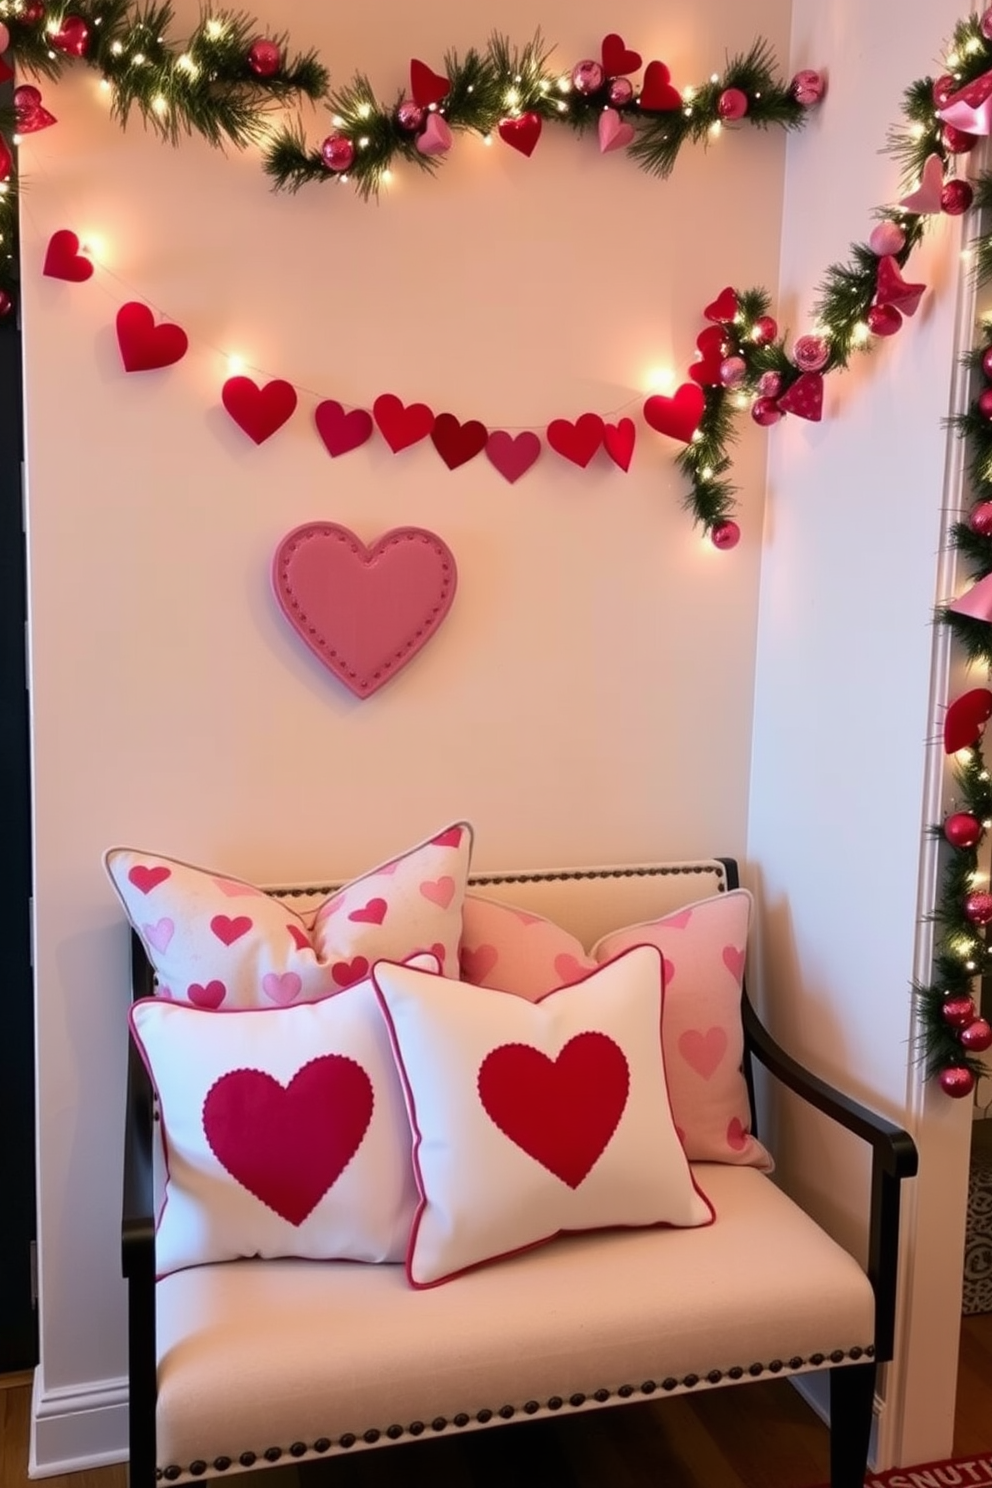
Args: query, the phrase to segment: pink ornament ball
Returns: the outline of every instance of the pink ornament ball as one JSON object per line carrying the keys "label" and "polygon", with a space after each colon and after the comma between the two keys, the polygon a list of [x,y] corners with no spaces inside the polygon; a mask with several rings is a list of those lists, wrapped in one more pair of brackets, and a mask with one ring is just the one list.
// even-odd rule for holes
{"label": "pink ornament ball", "polygon": [[941,1019],[950,1027],[961,1029],[969,1025],[976,1018],[976,1009],[972,998],[964,993],[946,998],[941,1008]]}
{"label": "pink ornament ball", "polygon": [[954,179],[945,183],[941,193],[941,208],[944,213],[950,216],[961,216],[971,208],[974,198],[974,192],[972,186],[966,180]]}
{"label": "pink ornament ball", "polygon": [[977,136],[966,132],[950,124],[944,124],[942,132],[942,142],[947,151],[952,154],[965,154],[970,152],[977,143]]}
{"label": "pink ornament ball", "polygon": [[971,1053],[980,1053],[986,1051],[992,1044],[992,1026],[983,1018],[977,1018],[961,1030],[958,1036],[961,1044]]}
{"label": "pink ornament ball", "polygon": [[784,415],[773,398],[765,396],[759,396],[752,405],[751,416],[755,423],[762,427],[770,427],[779,421]]}
{"label": "pink ornament ball", "polygon": [[726,122],[735,122],[745,117],[749,109],[749,100],[746,94],[742,90],[735,88],[728,88],[723,91],[718,99],[717,110],[720,119]]}
{"label": "pink ornament ball", "polygon": [[975,1078],[969,1069],[963,1066],[951,1066],[941,1071],[939,1077],[939,1082],[945,1094],[956,1099],[967,1097],[973,1092],[975,1085]]}
{"label": "pink ornament ball", "polygon": [[872,231],[869,238],[869,247],[874,254],[879,257],[894,256],[900,253],[906,245],[906,237],[902,228],[889,218],[879,223]]}
{"label": "pink ornament ball", "polygon": [[762,374],[758,384],[758,392],[763,397],[773,399],[778,397],[782,387],[782,377],[779,372],[772,370]]}
{"label": "pink ornament ball", "polygon": [[984,501],[974,507],[969,515],[968,524],[972,531],[981,536],[992,537],[992,501]]}
{"label": "pink ornament ball", "polygon": [[873,305],[867,312],[866,321],[870,332],[874,335],[885,337],[896,334],[902,326],[903,318],[898,309],[889,305]]}
{"label": "pink ornament ball", "polygon": [[327,137],[322,143],[320,152],[324,164],[331,172],[340,173],[347,171],[354,162],[355,154],[355,147],[351,140],[344,135],[336,134]]}
{"label": "pink ornament ball", "polygon": [[588,96],[597,92],[603,87],[605,80],[604,68],[597,62],[591,59],[586,59],[576,64],[571,73],[572,82],[577,92],[584,96]]}
{"label": "pink ornament ball", "polygon": [[752,340],[759,345],[767,345],[775,341],[779,333],[779,328],[775,319],[768,314],[760,317],[755,321],[752,332]]}
{"label": "pink ornament ball", "polygon": [[739,525],[731,519],[724,519],[714,524],[710,536],[714,547],[721,551],[728,551],[736,547],[740,541],[741,533]]}
{"label": "pink ornament ball", "polygon": [[626,107],[632,103],[634,96],[634,88],[629,78],[621,75],[610,80],[608,88],[608,98],[610,105],[618,109]]}
{"label": "pink ornament ball", "polygon": [[959,86],[951,75],[945,74],[936,79],[932,88],[932,100],[936,109],[940,110],[946,107],[949,99]]}
{"label": "pink ornament ball", "polygon": [[987,891],[975,891],[967,896],[964,902],[964,912],[969,921],[975,924],[984,926],[992,922],[992,894]]}
{"label": "pink ornament ball", "polygon": [[987,388],[979,396],[977,400],[977,406],[979,414],[984,418],[988,420],[992,420],[992,388]]}
{"label": "pink ornament ball", "polygon": [[408,98],[401,101],[397,107],[395,114],[395,121],[398,128],[405,133],[416,134],[423,124],[425,109],[413,99]]}
{"label": "pink ornament ball", "polygon": [[981,17],[979,23],[979,28],[983,37],[987,40],[992,40],[992,9],[985,11]]}
{"label": "pink ornament ball", "polygon": [[731,356],[726,358],[721,362],[719,370],[720,382],[725,387],[734,387],[742,381],[746,373],[746,364],[743,358],[739,356]]}
{"label": "pink ornament ball", "polygon": [[807,333],[796,340],[793,350],[793,361],[803,372],[814,372],[822,370],[829,358],[830,352],[829,344],[825,338]]}
{"label": "pink ornament ball", "polygon": [[956,848],[967,850],[976,846],[981,839],[983,829],[979,820],[970,813],[960,812],[948,816],[944,823],[943,829],[946,840]]}
{"label": "pink ornament ball", "polygon": [[0,54],[6,52],[10,44],[10,33],[8,28],[4,23],[0,22]]}
{"label": "pink ornament ball", "polygon": [[819,104],[825,95],[826,87],[826,81],[822,74],[812,69],[803,69],[796,74],[792,81],[791,88],[792,94],[796,101],[804,108],[811,108]]}
{"label": "pink ornament ball", "polygon": [[252,72],[260,78],[268,78],[273,76],[279,71],[282,62],[280,48],[275,42],[266,38],[258,38],[253,43],[248,53],[248,65]]}

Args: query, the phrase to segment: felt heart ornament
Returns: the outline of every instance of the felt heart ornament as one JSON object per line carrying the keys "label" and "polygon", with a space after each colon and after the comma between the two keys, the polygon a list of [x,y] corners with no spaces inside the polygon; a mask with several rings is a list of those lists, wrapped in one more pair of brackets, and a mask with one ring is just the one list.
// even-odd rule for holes
{"label": "felt heart ornament", "polygon": [[867,320],[868,326],[872,334],[882,337],[890,336],[898,333],[903,323],[903,318],[899,310],[889,304],[874,304],[869,310]]}
{"label": "felt heart ornament", "polygon": [[623,119],[615,109],[605,108],[600,112],[598,122],[598,134],[601,153],[606,153],[626,147],[635,137],[634,127]]}
{"label": "felt heart ornament", "polygon": [[672,397],[656,394],[647,398],[643,410],[646,422],[658,432],[685,443],[690,442],[703,417],[705,410],[705,396],[701,388],[692,382],[681,386]]}
{"label": "felt heart ornament", "polygon": [[949,611],[992,624],[992,575],[986,575],[957,599],[946,607]]}
{"label": "felt heart ornament", "polygon": [[603,442],[604,422],[598,414],[586,413],[573,423],[564,419],[553,420],[548,426],[546,432],[549,445],[560,455],[583,468],[587,467]]}
{"label": "felt heart ornament", "polygon": [[70,229],[61,229],[52,234],[47,247],[43,270],[46,276],[57,278],[72,282],[83,282],[89,279],[94,271],[94,265],[91,259],[79,251],[80,246],[78,236]]}
{"label": "felt heart ornament", "polygon": [[512,484],[530,469],[539,457],[542,449],[540,438],[531,431],[524,431],[514,436],[507,431],[497,430],[490,434],[486,444],[486,456],[501,475]]}
{"label": "felt heart ornament", "polygon": [[151,310],[142,302],[126,302],[119,310],[116,317],[116,331],[123,364],[127,373],[158,369],[174,364],[184,356],[188,347],[188,337],[179,325],[169,322],[156,324]]}
{"label": "felt heart ornament", "polygon": [[928,286],[921,283],[908,283],[903,279],[897,259],[892,256],[885,256],[879,259],[877,274],[875,304],[895,307],[904,315],[912,317],[915,313]]}
{"label": "felt heart ornament", "polygon": [[55,124],[58,120],[42,105],[42,95],[38,88],[30,84],[24,84],[15,89],[14,99],[16,131],[21,135],[36,132]]}
{"label": "felt heart ornament", "polygon": [[374,428],[372,417],[366,410],[358,408],[347,410],[336,400],[325,400],[318,404],[314,413],[315,425],[322,441],[332,457],[340,456],[362,446],[371,436]]}
{"label": "felt heart ornament", "polygon": [[696,346],[701,355],[697,361],[689,370],[689,377],[701,386],[722,386],[721,367],[726,354],[726,333],[724,327],[717,325],[710,325],[697,336]]}
{"label": "felt heart ornament", "polygon": [[579,1187],[608,1146],[622,1118],[629,1094],[629,1067],[622,1049],[605,1034],[589,1031],[569,1039],[555,1060],[530,1045],[504,1044],[487,1055],[480,1066],[477,1083],[480,1100],[491,1121],[512,1143],[574,1190]]}
{"label": "felt heart ornament", "polygon": [[960,89],[948,96],[943,106],[938,112],[938,116],[943,122],[972,135],[985,137],[992,133],[992,72],[987,72]]}
{"label": "felt heart ornament", "polygon": [[943,732],[945,753],[952,754],[972,746],[981,739],[985,726],[992,714],[992,691],[982,688],[970,690],[953,701],[948,707],[945,715]]}
{"label": "felt heart ornament", "polygon": [[901,199],[900,205],[912,213],[923,215],[938,215],[942,209],[942,195],[944,176],[943,164],[940,156],[935,153],[928,156],[923,168],[919,186],[912,192]]}
{"label": "felt heart ornament", "polygon": [[82,16],[70,14],[65,16],[57,30],[47,32],[46,37],[48,44],[68,56],[78,58],[84,57],[89,49],[90,39],[90,25]]}
{"label": "felt heart ornament", "polygon": [[659,61],[651,61],[646,69],[639,100],[640,109],[651,112],[661,112],[681,110],[683,106],[683,100],[679,91],[670,84],[670,71],[666,64]]}
{"label": "felt heart ornament", "polygon": [[416,139],[416,147],[419,153],[429,157],[442,155],[451,149],[453,142],[453,134],[445,119],[440,114],[432,112],[428,116],[423,129]]}
{"label": "felt heart ornament", "polygon": [[780,410],[810,421],[817,422],[822,419],[824,380],[821,372],[808,372],[802,374],[778,400],[777,405]]}
{"label": "felt heart ornament", "polygon": [[281,379],[274,379],[260,387],[246,376],[240,375],[226,379],[222,389],[223,406],[234,421],[257,444],[261,444],[287,422],[297,406],[297,394],[292,385]]}
{"label": "felt heart ornament", "polygon": [[636,428],[633,420],[629,418],[622,418],[616,424],[604,423],[603,444],[610,458],[625,472],[629,471],[636,440]]}
{"label": "felt heart ornament", "polygon": [[368,547],[347,527],[316,521],[294,529],[277,545],[271,577],[276,598],[289,624],[321,663],[359,698],[368,698],[407,665],[434,635],[450,609],[458,582],[455,560],[448,546],[434,533],[417,527],[392,528]]}
{"label": "felt heart ornament", "polygon": [[462,424],[454,414],[442,413],[436,416],[431,434],[432,441],[448,468],[452,470],[474,458],[485,448],[488,438],[488,431],[482,422],[470,420]]}
{"label": "felt heart ornament", "polygon": [[406,407],[396,395],[386,393],[377,397],[373,405],[373,416],[376,424],[393,453],[397,453],[427,437],[432,431],[435,419],[432,410],[425,404],[415,403]]}
{"label": "felt heart ornament", "polygon": [[707,320],[723,325],[727,325],[733,321],[739,310],[739,303],[737,294],[733,287],[727,286],[715,300],[705,307],[703,314]]}
{"label": "felt heart ornament", "polygon": [[0,85],[12,80],[14,76],[14,71],[0,56]]}
{"label": "felt heart ornament", "polygon": [[601,56],[603,68],[608,77],[625,76],[635,72],[642,66],[642,56],[635,51],[627,49],[621,35],[614,33],[610,33],[602,39]]}
{"label": "felt heart ornament", "polygon": [[533,153],[542,132],[542,121],[539,115],[530,110],[517,117],[502,120],[498,126],[498,134],[506,144],[528,157]]}
{"label": "felt heart ornament", "polygon": [[209,1091],[203,1103],[202,1123],[208,1144],[217,1159],[234,1180],[291,1225],[300,1226],[342,1174],[361,1144],[373,1115],[373,1084],[359,1062],[339,1054],[324,1054],[305,1064],[285,1086],[269,1074],[253,1069],[238,1069],[221,1076]]}
{"label": "felt heart ornament", "polygon": [[451,90],[451,82],[448,77],[435,73],[427,64],[418,59],[411,59],[410,69],[411,92],[415,102],[423,109],[441,103]]}

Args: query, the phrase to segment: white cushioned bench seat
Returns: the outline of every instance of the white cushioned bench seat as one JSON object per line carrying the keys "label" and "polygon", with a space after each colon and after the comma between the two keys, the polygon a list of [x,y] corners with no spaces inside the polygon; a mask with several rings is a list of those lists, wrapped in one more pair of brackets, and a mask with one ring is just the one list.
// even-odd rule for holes
{"label": "white cushioned bench seat", "polygon": [[712,1385],[747,1374],[799,1372],[866,1357],[874,1335],[874,1293],[861,1267],[763,1174],[754,1169],[699,1163],[693,1171],[717,1212],[716,1222],[705,1229],[610,1231],[567,1237],[422,1292],[410,1288],[400,1265],[283,1261],[248,1261],[190,1268],[157,1283],[159,1384],[157,1461],[170,1481],[223,1469],[320,1456],[386,1439],[476,1427],[494,1419],[568,1411],[590,1404],[615,1403]]}

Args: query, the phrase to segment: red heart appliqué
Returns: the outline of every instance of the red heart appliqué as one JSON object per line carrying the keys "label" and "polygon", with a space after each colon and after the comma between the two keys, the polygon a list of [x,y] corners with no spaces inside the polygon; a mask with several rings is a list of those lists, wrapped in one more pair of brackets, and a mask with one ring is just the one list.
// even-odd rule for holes
{"label": "red heart appliqu\u00e9", "polygon": [[187,334],[176,324],[167,322],[156,325],[152,311],[141,302],[126,302],[119,310],[116,317],[116,331],[123,364],[127,372],[152,370],[172,365],[184,356],[188,347]]}
{"label": "red heart appliqu\u00e9", "polygon": [[670,85],[670,71],[667,65],[659,61],[651,61],[646,69],[639,100],[642,109],[648,111],[668,111],[681,110],[683,103],[682,96],[676,88]]}
{"label": "red heart appliqu\u00e9", "polygon": [[281,379],[274,379],[260,387],[246,376],[235,376],[226,380],[222,389],[222,402],[229,415],[256,444],[261,444],[285,424],[295,410],[297,403],[297,393],[290,383]]}
{"label": "red heart appliqu\u00e9", "polygon": [[481,1103],[491,1121],[515,1145],[574,1190],[582,1183],[610,1142],[621,1120],[628,1099],[630,1078],[628,1062],[620,1046],[605,1034],[589,1031],[569,1039],[555,1060],[530,1045],[516,1044],[501,1045],[486,1056],[479,1069],[478,1088]]}
{"label": "red heart appliqu\u00e9", "polygon": [[377,397],[373,405],[373,416],[379,429],[393,453],[397,453],[430,435],[435,421],[433,411],[426,404],[416,403],[407,406],[394,394],[386,393]]}
{"label": "red heart appliqu\u00e9", "polygon": [[208,1144],[219,1162],[236,1181],[288,1223],[299,1227],[337,1180],[357,1152],[371,1121],[374,1097],[370,1077],[358,1062],[341,1055],[327,1054],[306,1063],[285,1087],[269,1074],[253,1069],[238,1069],[221,1076],[207,1094],[203,1108],[203,1127]]}
{"label": "red heart appliqu\u00e9", "polygon": [[609,77],[628,75],[635,72],[641,67],[642,61],[641,55],[635,51],[627,49],[621,36],[615,33],[611,33],[603,38],[601,53],[603,69]]}
{"label": "red heart appliqu\u00e9", "polygon": [[611,459],[626,473],[629,469],[636,441],[636,428],[632,419],[624,417],[615,424],[606,423],[604,427],[603,444]]}
{"label": "red heart appliqu\u00e9", "polygon": [[313,654],[359,698],[368,697],[406,665],[435,633],[448,612],[456,591],[457,573],[454,557],[445,543],[431,531],[412,527],[391,529],[368,548],[353,532],[335,523],[310,523],[293,530],[282,541],[275,552],[272,577],[275,594],[286,618]]}
{"label": "red heart appliqu\u00e9", "polygon": [[706,319],[725,326],[733,321],[739,310],[739,303],[737,294],[732,286],[727,286],[715,300],[705,307],[703,314]]}
{"label": "red heart appliqu\u00e9", "polygon": [[650,396],[644,403],[644,416],[649,425],[660,433],[685,443],[690,442],[705,412],[705,396],[701,388],[692,382],[681,386],[672,397],[659,394]]}
{"label": "red heart appliqu\u00e9", "polygon": [[542,120],[536,113],[528,111],[518,117],[502,120],[498,126],[498,132],[502,140],[516,150],[528,157],[533,153],[542,132]]}
{"label": "red heart appliqu\u00e9", "polygon": [[410,64],[411,92],[416,103],[422,108],[427,108],[432,104],[438,104],[450,93],[451,83],[447,77],[436,73],[425,63],[417,59],[412,59]]}
{"label": "red heart appliqu\u00e9", "polygon": [[436,416],[431,434],[432,441],[447,466],[452,470],[474,458],[486,447],[488,431],[482,422],[470,420],[463,424],[451,413],[442,413]]}
{"label": "red heart appliqu\u00e9", "polygon": [[604,422],[600,414],[586,413],[573,423],[564,419],[553,420],[548,426],[546,432],[549,445],[559,454],[585,469],[602,444],[604,435]]}
{"label": "red heart appliqu\u00e9", "polygon": [[371,415],[364,409],[357,408],[347,411],[338,401],[326,400],[317,405],[314,414],[316,428],[330,455],[336,457],[358,448],[370,438],[374,427]]}
{"label": "red heart appliqu\u00e9", "polygon": [[531,431],[523,431],[515,436],[506,431],[497,430],[490,433],[486,446],[486,456],[501,475],[512,484],[530,469],[539,457],[542,449],[540,438]]}
{"label": "red heart appliqu\u00e9", "polygon": [[70,229],[61,229],[52,234],[47,249],[43,269],[44,275],[72,282],[82,282],[88,280],[94,272],[94,264],[90,258],[78,251],[80,246],[78,236]]}

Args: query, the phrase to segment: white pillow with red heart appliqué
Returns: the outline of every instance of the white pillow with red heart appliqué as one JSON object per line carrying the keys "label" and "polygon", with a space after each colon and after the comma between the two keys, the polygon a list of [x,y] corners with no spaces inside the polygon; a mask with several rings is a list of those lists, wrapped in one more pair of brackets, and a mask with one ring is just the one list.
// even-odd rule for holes
{"label": "white pillow with red heart appliqu\u00e9", "polygon": [[455,969],[472,841],[471,827],[465,822],[455,824],[356,879],[328,897],[308,920],[251,883],[173,859],[118,846],[104,853],[105,868],[156,974],[158,995],[206,1009],[286,1006],[331,996],[367,976],[377,958],[404,960],[417,953],[432,953],[443,968]]}
{"label": "white pillow with red heart appliqu\u00e9", "polygon": [[641,945],[534,1004],[511,996],[498,998],[459,982],[404,966],[376,963],[373,973],[404,1084],[414,1139],[414,1161],[420,1197],[406,1258],[407,1276],[413,1287],[430,1287],[489,1261],[541,1244],[564,1232],[610,1227],[697,1226],[713,1222],[713,1210],[695,1183],[674,1125],[666,1086],[662,1048],[662,961],[656,948]]}
{"label": "white pillow with red heart appliqu\u00e9", "polygon": [[743,1055],[741,994],[752,900],[748,890],[736,889],[700,900],[656,919],[619,929],[602,937],[588,952],[574,936],[546,918],[470,893],[465,899],[460,960],[462,978],[474,985],[500,989],[534,1001],[555,987],[573,981],[636,944],[649,943],[660,949],[665,961],[665,1013],[663,1037],[668,1083],[675,1120],[689,1159],[773,1169],[772,1157],[751,1132],[750,1103],[741,1067]]}
{"label": "white pillow with red heart appliqu\u00e9", "polygon": [[[333,997],[282,1008],[209,1011],[155,997],[139,1000],[130,1009],[130,1026],[159,1101],[166,1165],[165,1195],[156,1230],[156,1271],[161,1276],[191,1266],[248,1257],[295,1257],[379,1262],[403,1259],[418,1198],[411,1159],[411,1130],[389,1038],[370,977]],[[427,976],[438,970],[435,958],[416,958]]]}

